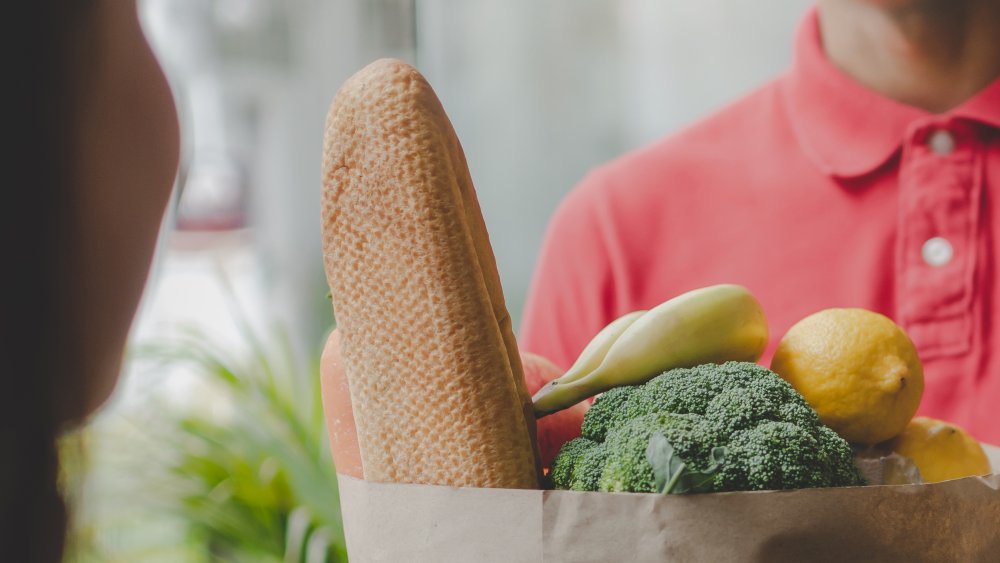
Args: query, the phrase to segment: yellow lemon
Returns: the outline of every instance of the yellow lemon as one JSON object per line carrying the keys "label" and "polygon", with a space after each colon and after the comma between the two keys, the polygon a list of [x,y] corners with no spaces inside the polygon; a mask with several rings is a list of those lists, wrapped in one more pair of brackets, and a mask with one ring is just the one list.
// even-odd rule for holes
{"label": "yellow lemon", "polygon": [[902,329],[885,316],[868,310],[855,308],[837,308],[824,310],[804,318],[793,326],[780,341],[770,368],[793,385],[816,411],[822,421],[848,441],[859,444],[875,444],[889,439],[900,433],[911,419],[919,406],[924,386],[922,367],[914,345]]}
{"label": "yellow lemon", "polygon": [[886,444],[895,452],[913,460],[925,482],[936,482],[970,476],[984,475],[992,472],[989,460],[980,444],[962,429],[947,422],[926,417],[915,417],[902,432]]}

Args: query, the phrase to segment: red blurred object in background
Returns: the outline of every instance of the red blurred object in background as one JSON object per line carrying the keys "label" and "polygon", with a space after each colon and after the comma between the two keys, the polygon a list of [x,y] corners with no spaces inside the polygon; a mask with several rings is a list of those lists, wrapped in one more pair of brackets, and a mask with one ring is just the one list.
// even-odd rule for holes
{"label": "red blurred object in background", "polygon": [[[562,445],[572,439],[580,436],[583,417],[589,407],[589,401],[583,401],[571,407],[537,420],[537,434],[543,468],[549,468]],[[562,376],[564,372],[551,361],[539,355],[523,352],[521,356],[527,389],[530,395],[534,395],[540,388],[552,380]]]}

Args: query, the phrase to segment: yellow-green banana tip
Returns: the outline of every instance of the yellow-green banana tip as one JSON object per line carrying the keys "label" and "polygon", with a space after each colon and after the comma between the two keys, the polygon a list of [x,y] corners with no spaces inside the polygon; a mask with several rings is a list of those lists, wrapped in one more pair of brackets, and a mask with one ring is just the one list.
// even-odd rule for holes
{"label": "yellow-green banana tip", "polygon": [[558,380],[554,380],[546,384],[537,391],[532,398],[533,405],[537,419],[560,410],[559,408],[552,408],[552,405],[547,404],[552,402],[549,396],[559,385]]}

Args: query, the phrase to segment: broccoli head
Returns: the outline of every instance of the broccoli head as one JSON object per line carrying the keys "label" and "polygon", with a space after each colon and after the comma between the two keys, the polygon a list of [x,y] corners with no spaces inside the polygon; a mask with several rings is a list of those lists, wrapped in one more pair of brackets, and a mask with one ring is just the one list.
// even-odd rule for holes
{"label": "broccoli head", "polygon": [[766,368],[750,362],[730,362],[670,370],[641,385],[617,387],[598,397],[585,415],[580,438],[565,444],[550,474],[557,489],[648,492],[656,490],[654,470],[648,449],[654,436],[659,435],[667,441],[671,459],[676,458],[692,471],[711,476],[711,490],[754,490],[856,485],[863,484],[848,443],[822,424],[814,411],[791,385]]}

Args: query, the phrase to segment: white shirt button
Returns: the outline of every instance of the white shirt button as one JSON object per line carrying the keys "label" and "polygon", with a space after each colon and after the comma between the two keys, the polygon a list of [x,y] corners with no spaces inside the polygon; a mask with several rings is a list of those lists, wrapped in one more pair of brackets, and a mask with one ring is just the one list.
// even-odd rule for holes
{"label": "white shirt button", "polygon": [[955,140],[952,134],[946,130],[940,129],[931,134],[928,140],[928,145],[933,152],[939,155],[949,155],[955,148]]}
{"label": "white shirt button", "polygon": [[940,237],[934,237],[926,240],[922,247],[922,257],[927,264],[934,267],[940,267],[949,263],[953,257],[954,253],[953,247],[947,239]]}

